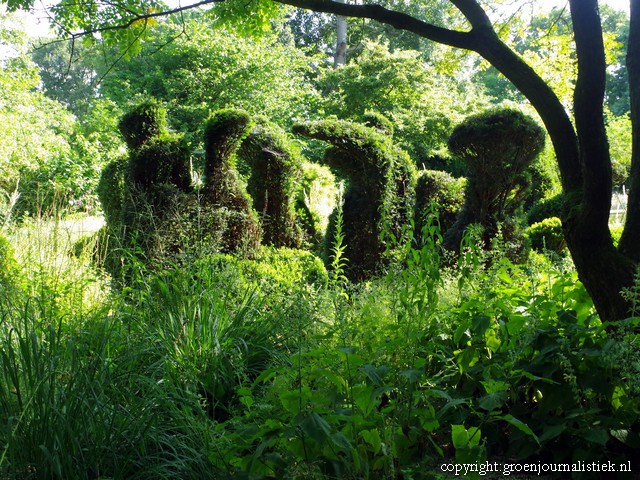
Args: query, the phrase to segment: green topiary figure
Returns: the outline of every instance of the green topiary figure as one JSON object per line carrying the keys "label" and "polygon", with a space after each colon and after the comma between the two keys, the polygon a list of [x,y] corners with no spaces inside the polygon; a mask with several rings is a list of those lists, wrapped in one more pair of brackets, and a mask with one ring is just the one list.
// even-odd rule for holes
{"label": "green topiary figure", "polygon": [[161,136],[167,133],[168,129],[166,115],[166,111],[163,106],[153,101],[148,101],[141,104],[123,116],[118,125],[120,132],[129,149],[134,150],[141,147],[150,140]]}
{"label": "green topiary figure", "polygon": [[101,174],[97,188],[97,194],[102,207],[107,227],[115,232],[120,229],[122,225],[122,215],[124,188],[124,179],[128,158],[125,156],[111,162],[105,166]]}
{"label": "green topiary figure", "polygon": [[[352,281],[364,280],[380,272],[387,260],[384,255],[386,248],[383,236],[401,238],[404,225],[408,224],[413,211],[415,180],[415,171],[407,154],[394,146],[387,136],[374,129],[345,121],[333,120],[295,125],[294,132],[307,137],[326,141],[334,146],[325,152],[325,161],[339,176],[348,179],[348,186],[344,196],[343,215],[345,242],[345,256],[348,260],[346,274]],[[330,225],[327,244],[330,248],[333,239]]]}
{"label": "green topiary figure", "polygon": [[182,192],[188,192],[191,188],[190,153],[187,147],[179,136],[162,135],[164,136],[150,139],[143,145],[131,151],[126,173],[128,184],[145,191],[149,191],[156,185],[168,184],[173,185]]}
{"label": "green topiary figure", "polygon": [[388,136],[392,137],[394,133],[394,126],[392,122],[385,116],[379,112],[368,110],[362,115],[361,120],[362,124],[368,127],[374,128],[381,133]]}
{"label": "green topiary figure", "polygon": [[532,225],[527,229],[527,234],[531,243],[531,248],[536,251],[541,252],[545,250],[552,251],[561,255],[565,254],[567,250],[567,246],[562,229],[561,219],[555,217],[550,217]]}
{"label": "green topiary figure", "polygon": [[225,210],[226,229],[223,238],[224,246],[222,251],[234,251],[241,250],[248,253],[259,245],[261,232],[257,216],[251,205],[251,201],[242,184],[235,167],[235,155],[241,144],[251,130],[252,125],[248,114],[242,110],[229,109],[217,111],[205,126],[205,153],[204,184],[202,191],[206,207],[221,212]]}
{"label": "green topiary figure", "polygon": [[271,246],[299,248],[302,242],[302,232],[296,221],[296,213],[294,206],[296,187],[302,175],[302,163],[299,154],[294,151],[284,132],[274,125],[270,125],[263,120],[259,125],[255,126],[240,148],[239,155],[252,168],[248,183],[248,190],[253,199],[253,204],[260,217],[263,231],[263,243]]}
{"label": "green topiary figure", "polygon": [[[516,110],[508,109],[499,109],[472,116],[456,127],[448,141],[449,149],[465,161],[469,174],[465,198],[465,203],[455,223],[447,232],[444,239],[445,248],[458,252],[463,234],[470,224],[480,224],[484,229],[484,238],[486,249],[490,246],[491,240],[497,233],[499,224],[509,225],[508,231],[505,235],[505,244],[514,245],[513,238],[507,238],[507,233],[515,238],[517,234],[512,218],[515,212],[522,204],[529,182],[525,171],[543,149],[545,141],[544,130],[529,117]],[[517,257],[518,253],[516,248],[513,255]]]}
{"label": "green topiary figure", "polygon": [[422,238],[422,230],[425,225],[426,216],[434,205],[438,213],[441,232],[446,232],[455,222],[464,202],[464,191],[467,179],[454,177],[447,172],[435,170],[421,170],[419,174],[416,186],[416,197],[414,221],[414,239],[419,246]]}

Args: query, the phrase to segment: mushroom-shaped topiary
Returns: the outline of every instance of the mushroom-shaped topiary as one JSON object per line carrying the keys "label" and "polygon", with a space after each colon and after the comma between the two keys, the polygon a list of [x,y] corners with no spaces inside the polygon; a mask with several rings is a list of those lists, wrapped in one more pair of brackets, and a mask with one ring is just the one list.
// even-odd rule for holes
{"label": "mushroom-shaped topiary", "polygon": [[487,112],[469,117],[455,128],[448,142],[450,150],[465,161],[469,174],[464,206],[456,222],[446,234],[444,241],[446,248],[457,252],[464,232],[469,224],[476,223],[484,227],[484,239],[487,246],[495,235],[501,222],[510,223],[510,217],[522,203],[529,183],[527,178],[526,169],[544,148],[545,138],[544,130],[531,118],[516,110],[510,109],[500,109]]}
{"label": "mushroom-shaped topiary", "polygon": [[[325,161],[339,176],[348,179],[348,187],[344,196],[343,215],[345,242],[345,256],[348,260],[346,275],[352,280],[364,280],[380,272],[386,261],[384,255],[386,248],[381,236],[386,232],[398,238],[403,226],[409,222],[413,209],[415,178],[415,170],[407,154],[394,146],[388,137],[374,129],[349,122],[336,120],[329,120],[295,125],[294,132],[307,137],[326,141],[334,146],[325,152]],[[329,227],[327,246],[331,245],[333,228]]]}

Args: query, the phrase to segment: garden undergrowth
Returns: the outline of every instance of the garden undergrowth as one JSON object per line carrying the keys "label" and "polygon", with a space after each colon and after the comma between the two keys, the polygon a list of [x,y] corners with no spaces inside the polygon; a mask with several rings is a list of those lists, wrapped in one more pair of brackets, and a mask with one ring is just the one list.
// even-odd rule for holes
{"label": "garden undergrowth", "polygon": [[90,245],[77,257],[68,239],[42,242],[52,249],[46,257],[26,256],[36,235],[22,235],[11,287],[5,285],[0,303],[0,478],[274,478],[413,479],[442,477],[440,465],[446,462],[481,462],[488,459],[564,462],[609,460],[623,463],[640,445],[638,426],[640,353],[635,329],[639,319],[633,316],[614,334],[608,334],[568,261],[536,255],[518,266],[501,256],[499,245],[488,255],[469,236],[457,261],[444,257],[436,219],[426,224],[420,245],[406,245],[386,275],[357,285],[347,282],[339,228],[329,275],[313,256],[301,251],[267,249],[253,261],[218,254],[178,267],[153,272],[136,263],[129,287],[113,293],[93,263]]}

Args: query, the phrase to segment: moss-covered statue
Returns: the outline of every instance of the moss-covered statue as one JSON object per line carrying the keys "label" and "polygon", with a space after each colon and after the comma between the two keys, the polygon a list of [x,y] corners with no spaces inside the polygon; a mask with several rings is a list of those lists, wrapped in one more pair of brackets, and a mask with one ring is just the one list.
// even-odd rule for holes
{"label": "moss-covered statue", "polygon": [[510,255],[517,259],[522,249],[522,243],[518,238],[518,228],[512,216],[521,205],[530,183],[526,170],[544,147],[545,139],[544,130],[531,118],[516,110],[508,109],[499,109],[472,116],[456,127],[449,139],[448,145],[451,152],[464,160],[468,169],[468,179],[464,205],[455,223],[447,232],[444,239],[445,247],[453,251],[459,251],[461,240],[466,229],[471,224],[479,224],[484,228],[483,238],[487,249],[500,227]]}
{"label": "moss-covered statue", "polygon": [[[387,248],[385,240],[399,239],[413,212],[415,181],[415,170],[407,154],[393,145],[388,136],[376,129],[345,121],[329,120],[317,122],[311,122],[294,126],[294,133],[304,136],[325,141],[333,145],[325,152],[325,162],[341,177],[346,179],[348,183],[344,197],[343,212],[344,254],[348,261],[346,273],[351,280],[357,281],[366,279],[380,272],[386,263],[385,252]],[[327,237],[329,248],[332,242],[331,225]]]}
{"label": "moss-covered statue", "polygon": [[263,232],[263,243],[269,246],[299,248],[302,243],[302,231],[296,220],[295,200],[297,186],[302,175],[302,160],[297,152],[292,148],[291,143],[284,132],[276,126],[270,124],[265,120],[261,120],[254,128],[242,144],[239,155],[250,167],[250,174],[247,187],[252,198],[254,207],[260,216]]}

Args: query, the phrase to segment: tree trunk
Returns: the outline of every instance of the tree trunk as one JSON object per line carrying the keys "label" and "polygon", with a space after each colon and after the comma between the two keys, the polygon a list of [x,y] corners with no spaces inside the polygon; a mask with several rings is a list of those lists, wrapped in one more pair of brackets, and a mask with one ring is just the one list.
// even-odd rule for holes
{"label": "tree trunk", "polygon": [[631,0],[630,21],[630,28],[626,61],[629,75],[630,95],[630,103],[631,109],[630,114],[633,127],[632,136],[632,151],[629,194],[625,227],[620,243],[620,251],[631,258],[636,262],[640,262],[640,0]]}
{"label": "tree trunk", "polygon": [[[336,68],[346,64],[347,42],[347,20],[345,16],[337,15],[336,18],[336,48],[334,56],[334,67]],[[336,0],[344,4],[345,0]]]}

